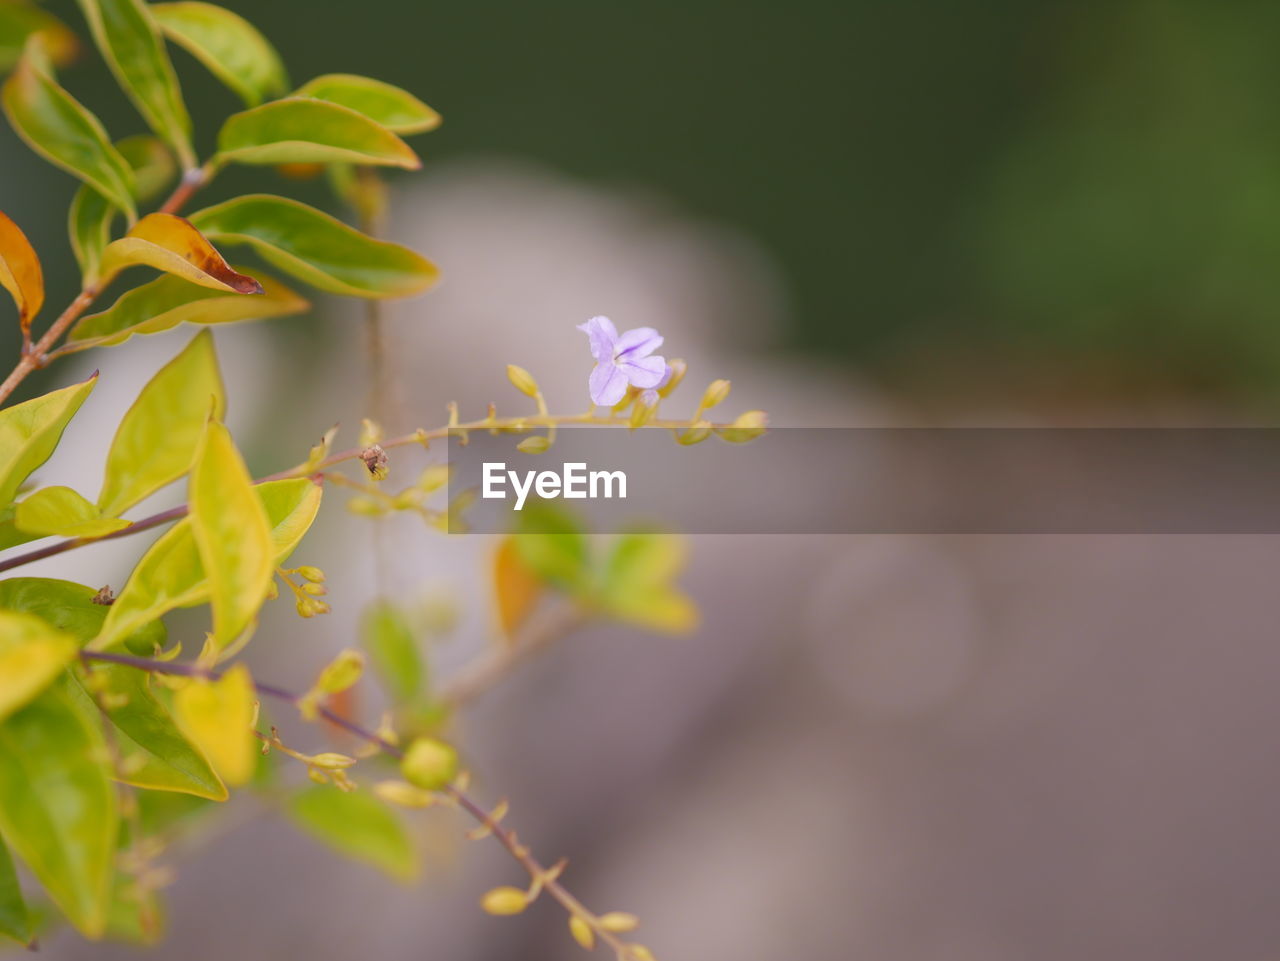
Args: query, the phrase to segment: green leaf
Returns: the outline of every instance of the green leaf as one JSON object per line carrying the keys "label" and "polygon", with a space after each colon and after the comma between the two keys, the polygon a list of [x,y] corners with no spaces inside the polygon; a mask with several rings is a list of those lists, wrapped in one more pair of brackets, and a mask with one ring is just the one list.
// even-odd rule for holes
{"label": "green leaf", "polygon": [[400,818],[378,799],[364,791],[344,792],[332,787],[317,786],[302,792],[290,800],[288,808],[289,817],[299,828],[339,853],[372,865],[398,880],[408,882],[419,874],[418,858],[411,839]]}
{"label": "green leaf", "polygon": [[247,243],[270,264],[320,289],[337,294],[369,298],[406,297],[430,288],[439,275],[434,265],[416,253],[397,244],[376,240],[305,204],[275,196],[257,194],[242,197],[193,213],[191,220],[203,233],[223,244]]}
{"label": "green leaf", "polygon": [[121,271],[134,265],[145,265],[183,278],[195,284],[218,290],[250,295],[263,293],[263,287],[253,278],[233,270],[218,251],[187,219],[162,212],[155,212],[144,217],[132,226],[125,236],[108,244],[103,252],[100,267],[104,283],[108,283]]}
{"label": "green leaf", "polygon": [[19,530],[39,536],[53,535],[80,538],[97,538],[129,526],[131,522],[104,514],[98,507],[70,487],[54,486],[38,490],[16,505],[14,521]]}
{"label": "green leaf", "polygon": [[425,670],[422,656],[413,633],[400,611],[390,601],[378,600],[366,609],[361,624],[362,641],[376,670],[393,701],[399,705],[411,703],[419,697],[423,691]]}
{"label": "green leaf", "polygon": [[79,45],[73,32],[55,17],[25,0],[6,0],[0,3],[0,71],[8,71],[18,62],[27,38],[34,33],[40,33],[51,58],[57,65],[63,65],[73,60]]}
{"label": "green leaf", "polygon": [[[189,471],[211,415],[220,419],[225,408],[225,395],[211,334],[207,330],[195,335],[190,344],[147,383],[120,423],[107,456],[103,483],[98,503],[104,515],[114,517]],[[23,526],[19,511],[19,526]]]}
{"label": "green leaf", "polygon": [[350,74],[327,74],[313,79],[297,90],[293,96],[313,98],[339,104],[359,112],[392,132],[399,134],[411,134],[429,131],[441,125],[441,117],[436,111],[403,89],[371,78]]}
{"label": "green leaf", "polygon": [[[209,600],[209,587],[192,534],[191,523],[188,518],[176,524],[153,544],[140,560],[114,603],[108,609],[104,624],[89,646],[94,650],[105,650],[123,641],[135,631],[174,609],[199,605]],[[275,566],[279,565],[290,555],[314,520],[320,505],[322,489],[308,478],[297,478],[262,483],[255,488],[271,523]]]}
{"label": "green leaf", "polygon": [[97,938],[105,931],[119,820],[115,790],[109,779],[108,752],[99,729],[74,705],[64,684],[58,683],[0,725],[0,831],[13,852],[24,862],[57,906],[86,937]]}
{"label": "green leaf", "polygon": [[13,862],[6,845],[0,839],[0,935],[6,936],[28,946],[33,936],[30,919]]}
{"label": "green leaf", "polygon": [[225,122],[219,134],[216,162],[235,162],[247,164],[265,164],[346,162],[417,169],[422,166],[415,153],[396,135],[354,110],[335,104],[309,98],[290,97],[268,103],[234,115]]}
{"label": "green leaf", "polygon": [[129,165],[113,145],[99,120],[56,83],[38,35],[32,35],[16,68],[0,91],[0,101],[13,128],[34,151],[91,186],[132,218],[137,212],[132,198],[134,179]]}
{"label": "green leaf", "polygon": [[0,410],[0,507],[9,505],[22,484],[35,469],[45,462],[55,449],[67,424],[93,389],[97,377],[96,373],[88,380]]}
{"label": "green leaf", "polygon": [[[0,611],[21,611],[36,615],[55,628],[70,634],[82,647],[99,634],[111,608],[93,600],[98,592],[90,587],[64,580],[35,577],[19,577],[0,581]],[[167,635],[163,623],[157,619],[139,624],[137,631],[124,638],[124,643],[136,653],[150,656],[165,645]]]}
{"label": "green leaf", "polygon": [[139,0],[78,0],[96,43],[116,78],[154,132],[172,146],[184,169],[191,169],[197,166],[190,141],[191,120],[183,101],[178,82],[157,25],[146,4]]}
{"label": "green leaf", "polygon": [[274,572],[274,548],[268,516],[252,485],[252,479],[225,426],[211,420],[191,471],[189,486],[190,520],[202,567],[208,580],[213,617],[213,644],[225,648],[249,629],[268,591]]}
{"label": "green leaf", "polygon": [[[147,672],[119,665],[99,664],[93,670],[95,696],[115,728],[113,735],[120,762],[118,780],[145,789],[177,792],[216,801],[228,798],[227,789],[200,750],[185,737],[170,714],[151,691],[151,678]],[[85,698],[93,698],[81,689]]]}
{"label": "green leaf", "polygon": [[288,79],[279,55],[262,34],[245,19],[225,8],[202,2],[175,2],[152,5],[152,13],[167,37],[190,53],[251,107],[284,93],[288,86]]}
{"label": "green leaf", "polygon": [[562,589],[581,594],[591,589],[591,575],[587,540],[571,513],[550,506],[540,504],[527,506],[521,513],[522,528],[514,536],[515,548],[526,566],[541,579]]}
{"label": "green leaf", "polygon": [[[118,209],[89,184],[82,184],[74,197],[69,211],[68,228],[73,249],[86,284],[96,280],[102,255],[111,238],[111,231]],[[115,146],[132,168],[135,179],[135,198],[140,201],[146,201],[158,195],[172,179],[176,170],[172,155],[160,140],[147,134],[120,139]]]}
{"label": "green leaf", "polygon": [[614,617],[644,627],[669,633],[685,633],[697,624],[697,609],[689,598],[676,589],[672,581],[687,561],[687,546],[681,538],[671,535],[643,532],[632,532],[619,537],[606,564],[602,598],[603,607]]}
{"label": "green leaf", "polygon": [[76,655],[78,647],[73,637],[31,614],[11,611],[0,611],[0,721],[24,706],[56,679],[63,669]]}
{"label": "green leaf", "polygon": [[164,332],[184,323],[208,325],[249,321],[301,313],[310,307],[310,303],[280,282],[257,273],[257,277],[263,289],[263,295],[248,297],[234,292],[217,290],[193,284],[180,277],[166,275],[126,292],[107,310],[84,317],[72,330],[68,341],[76,350],[119,344],[134,336]]}

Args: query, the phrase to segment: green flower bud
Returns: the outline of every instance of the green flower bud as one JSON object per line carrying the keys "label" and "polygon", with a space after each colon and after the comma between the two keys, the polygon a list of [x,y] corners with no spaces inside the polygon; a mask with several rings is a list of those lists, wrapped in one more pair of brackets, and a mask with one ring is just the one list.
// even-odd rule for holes
{"label": "green flower bud", "polygon": [[459,762],[457,751],[453,746],[434,738],[422,737],[415,740],[409,747],[401,763],[402,774],[410,784],[429,791],[441,790],[454,780],[458,772]]}
{"label": "green flower bud", "polygon": [[519,391],[532,398],[538,396],[539,388],[536,382],[529,372],[521,367],[509,364],[506,369],[507,375],[510,381]]}

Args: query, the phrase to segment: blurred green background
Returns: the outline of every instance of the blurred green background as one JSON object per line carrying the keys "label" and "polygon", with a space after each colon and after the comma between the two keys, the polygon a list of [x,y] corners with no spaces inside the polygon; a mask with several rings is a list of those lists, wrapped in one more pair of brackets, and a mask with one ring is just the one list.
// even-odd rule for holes
{"label": "blurred green background", "polygon": [[[730,2],[467,2],[310,0],[302,17],[294,0],[227,4],[250,17],[279,46],[295,82],[335,70],[368,73],[408,87],[445,114],[443,128],[415,144],[427,160],[491,155],[526,158],[588,180],[654,190],[693,214],[736,227],[755,239],[780,265],[791,315],[779,347],[840,358],[898,391],[1012,401],[1041,398],[1096,402],[1161,396],[1269,410],[1280,382],[1280,278],[1272,263],[1280,249],[1280,66],[1271,41],[1280,25],[1280,5],[1179,0],[1091,3]],[[61,218],[73,182],[34,157],[5,129],[1,136],[8,208],[50,257],[54,282],[75,282]],[[120,136],[142,128],[94,57],[64,71],[64,81]],[[207,146],[219,118],[237,104],[182,51],[173,54]],[[48,6],[84,33],[73,3],[60,0]],[[250,172],[227,177],[217,195],[254,182]]]}

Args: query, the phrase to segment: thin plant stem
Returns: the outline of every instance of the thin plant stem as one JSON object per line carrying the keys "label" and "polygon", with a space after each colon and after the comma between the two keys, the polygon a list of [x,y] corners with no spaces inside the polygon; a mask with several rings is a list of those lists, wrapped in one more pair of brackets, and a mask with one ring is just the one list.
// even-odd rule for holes
{"label": "thin plant stem", "polygon": [[[538,415],[504,418],[488,418],[467,423],[414,432],[383,441],[381,447],[388,449],[427,443],[447,437],[451,431],[507,430],[570,425],[584,425],[622,427],[628,425],[628,419],[624,417],[589,415]],[[84,546],[136,534],[185,517],[188,512],[188,505],[182,504],[135,521],[129,526],[96,538],[73,538],[0,560],[0,573]],[[302,464],[256,479],[255,484],[308,476],[318,478],[326,469],[360,457],[363,448],[350,448],[333,454],[314,465]],[[690,427],[689,421],[656,419],[645,427],[678,431]],[[716,424],[711,427],[727,427],[732,425]]]}
{"label": "thin plant stem", "polygon": [[[446,786],[440,793],[449,798],[491,834],[528,874],[533,882],[545,890],[572,916],[580,918],[591,926],[597,937],[614,951],[620,961],[644,961],[643,957],[614,933],[600,926],[598,917],[587,909],[556,877],[557,872],[543,865],[518,838],[515,832],[505,826],[455,784]],[[222,670],[175,662],[165,662],[119,653],[80,651],[81,659],[88,662],[110,663],[148,672],[214,680],[222,677]],[[405,754],[397,745],[321,704],[315,709],[320,717],[398,760],[403,760]],[[253,685],[260,694],[295,705],[303,699],[301,695],[279,687],[254,680]]]}

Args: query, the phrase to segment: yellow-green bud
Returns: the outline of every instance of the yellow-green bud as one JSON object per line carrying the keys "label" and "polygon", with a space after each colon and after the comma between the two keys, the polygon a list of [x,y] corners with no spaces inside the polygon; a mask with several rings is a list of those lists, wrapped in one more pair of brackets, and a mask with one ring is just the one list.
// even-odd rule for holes
{"label": "yellow-green bud", "polygon": [[382,800],[388,803],[407,808],[423,808],[432,806],[435,802],[435,797],[429,792],[402,781],[383,781],[374,784],[373,791]]}
{"label": "yellow-green bud", "polygon": [[322,596],[326,594],[328,590],[321,584],[310,582],[306,582],[301,585],[301,590],[307,594],[313,596]]}
{"label": "yellow-green bud", "polygon": [[535,455],[544,453],[552,446],[550,441],[547,437],[540,435],[525,438],[517,444],[517,449],[524,453]]}
{"label": "yellow-green bud", "polygon": [[307,580],[316,583],[321,583],[325,581],[326,577],[323,571],[315,566],[306,565],[297,568],[296,572],[302,577]]}
{"label": "yellow-green bud", "polygon": [[593,949],[595,944],[595,933],[591,926],[579,916],[575,914],[569,917],[568,922],[570,933],[580,946],[589,951]]}
{"label": "yellow-green bud", "polygon": [[678,436],[678,443],[684,446],[691,446],[701,442],[710,436],[711,428],[707,425],[701,423],[687,429],[683,433]]}
{"label": "yellow-green bud", "polygon": [[707,387],[700,404],[701,410],[707,410],[723,402],[729,396],[731,384],[728,380],[720,379],[714,381]]}
{"label": "yellow-green bud", "polygon": [[401,771],[407,781],[411,784],[428,791],[437,791],[446,787],[458,775],[459,761],[457,751],[452,745],[434,738],[422,737],[417,739],[409,746],[401,763]]}
{"label": "yellow-green bud", "polygon": [[354,685],[360,678],[364,670],[365,658],[361,652],[348,648],[340,652],[335,659],[322,670],[313,689],[324,694],[333,694],[342,692]]}
{"label": "yellow-green bud", "polygon": [[364,448],[379,444],[383,437],[383,431],[380,425],[376,422],[368,418],[363,418],[361,424],[361,429],[358,440],[358,446]]}
{"label": "yellow-green bud", "polygon": [[506,369],[507,375],[511,383],[520,391],[531,398],[537,396],[539,392],[539,387],[530,373],[522,367],[508,364]]}
{"label": "yellow-green bud", "polygon": [[678,386],[684,378],[687,372],[687,363],[682,359],[673,359],[668,364],[671,371],[671,375],[666,384],[658,389],[658,394],[664,398],[670,395]]}
{"label": "yellow-green bud", "polygon": [[347,504],[347,509],[352,513],[363,516],[381,516],[386,513],[386,509],[382,503],[370,497],[362,496],[351,497]]}
{"label": "yellow-green bud", "polygon": [[524,911],[528,905],[528,897],[526,891],[510,886],[503,886],[491,890],[485,894],[481,900],[481,906],[485,912],[495,915],[515,915]]}

